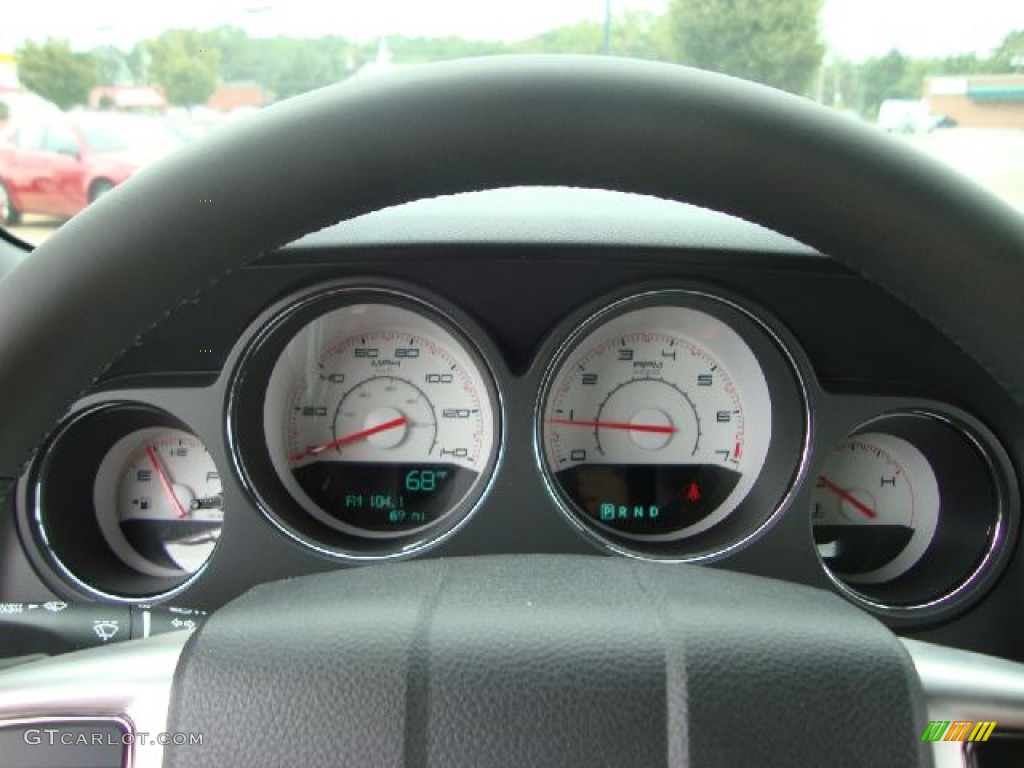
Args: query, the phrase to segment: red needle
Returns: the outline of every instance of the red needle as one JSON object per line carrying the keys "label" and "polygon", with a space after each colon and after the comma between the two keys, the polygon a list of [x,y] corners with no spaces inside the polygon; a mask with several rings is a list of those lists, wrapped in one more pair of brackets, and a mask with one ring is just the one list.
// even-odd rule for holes
{"label": "red needle", "polygon": [[186,511],[178,498],[174,492],[172,485],[155,451],[152,446],[147,446],[146,451],[151,463],[156,471],[162,486],[166,494],[170,499],[176,510],[178,518],[182,519],[186,517]]}
{"label": "red needle", "polygon": [[564,419],[549,419],[549,423],[554,424],[599,428],[661,434],[674,434],[679,430],[673,426],[667,425],[634,424],[623,422],[595,421],[588,421]]}
{"label": "red needle", "polygon": [[291,456],[290,461],[295,462],[309,456],[318,454],[335,447],[339,447],[371,436],[379,433],[400,427],[408,422],[407,417],[402,416],[397,418],[332,441],[316,446],[308,448],[302,452]]}
{"label": "red needle", "polygon": [[850,493],[822,474],[819,478],[820,483],[838,496],[852,505],[867,517],[873,519],[877,517],[877,513],[868,506],[856,498]]}

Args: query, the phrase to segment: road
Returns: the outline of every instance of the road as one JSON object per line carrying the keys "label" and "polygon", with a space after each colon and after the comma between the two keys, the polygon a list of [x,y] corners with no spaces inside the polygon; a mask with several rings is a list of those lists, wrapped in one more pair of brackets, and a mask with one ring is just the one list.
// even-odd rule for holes
{"label": "road", "polygon": [[928,134],[904,137],[907,143],[944,162],[973,179],[1024,212],[1024,130],[1009,130],[956,128],[938,130]]}
{"label": "road", "polygon": [[[978,182],[1019,209],[1024,212],[1024,130],[975,129],[954,128],[938,130],[930,134],[900,137],[908,144],[944,162]],[[35,216],[25,216],[23,225],[10,230],[18,237],[34,245],[41,243],[61,225],[61,220]]]}

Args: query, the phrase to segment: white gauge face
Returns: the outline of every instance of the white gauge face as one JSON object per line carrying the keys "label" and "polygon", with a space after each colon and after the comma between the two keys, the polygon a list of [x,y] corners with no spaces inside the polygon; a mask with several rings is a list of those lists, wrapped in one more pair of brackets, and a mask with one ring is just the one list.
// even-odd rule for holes
{"label": "white gauge face", "polygon": [[223,519],[220,476],[210,454],[195,436],[179,429],[156,427],[133,432],[115,443],[101,462],[94,487],[94,499],[101,531],[113,551],[123,562],[141,573],[161,577],[179,577],[196,572],[209,558],[218,540]]}
{"label": "white gauge face", "polygon": [[553,481],[575,511],[623,536],[665,541],[685,538],[709,529],[730,514],[750,492],[764,464],[771,440],[772,408],[766,378],[752,350],[740,336],[721,320],[696,309],[673,306],[641,308],[615,317],[581,338],[562,360],[551,380],[542,411],[540,430],[544,458]]}
{"label": "white gauge face", "polygon": [[496,449],[497,415],[492,385],[480,362],[453,334],[428,317],[397,305],[372,303],[349,305],[329,312],[303,328],[284,349],[273,370],[264,404],[264,427],[271,459],[287,491],[310,515],[338,531],[366,537],[396,537],[430,525],[470,502],[487,482]]}
{"label": "white gauge face", "polygon": [[863,433],[848,438],[837,446],[818,479],[813,496],[813,517],[814,533],[820,556],[833,573],[850,584],[881,584],[897,578],[919,562],[933,539],[939,519],[940,495],[936,475],[926,457],[910,442],[892,435],[880,433]]}

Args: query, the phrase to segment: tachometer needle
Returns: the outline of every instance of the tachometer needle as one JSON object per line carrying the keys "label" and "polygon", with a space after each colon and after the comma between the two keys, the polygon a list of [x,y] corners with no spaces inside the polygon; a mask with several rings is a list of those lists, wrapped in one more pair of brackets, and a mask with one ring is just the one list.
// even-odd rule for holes
{"label": "tachometer needle", "polygon": [[819,478],[820,484],[828,489],[844,500],[848,502],[867,517],[873,519],[877,517],[877,513],[872,509],[850,493],[822,474]]}
{"label": "tachometer needle", "polygon": [[147,454],[156,472],[162,486],[166,494],[171,501],[180,520],[186,518],[186,511],[174,491],[171,482],[162,465],[155,451],[152,446],[147,446],[146,449]]}
{"label": "tachometer needle", "polygon": [[673,434],[679,432],[677,428],[670,425],[636,424],[624,422],[575,420],[565,419],[549,419],[548,423],[553,424],[629,431],[660,434]]}
{"label": "tachometer needle", "polygon": [[332,448],[343,446],[404,425],[408,422],[408,417],[402,416],[335,440],[319,445],[311,447],[300,453],[291,456],[290,461],[294,462],[310,456],[319,454]]}

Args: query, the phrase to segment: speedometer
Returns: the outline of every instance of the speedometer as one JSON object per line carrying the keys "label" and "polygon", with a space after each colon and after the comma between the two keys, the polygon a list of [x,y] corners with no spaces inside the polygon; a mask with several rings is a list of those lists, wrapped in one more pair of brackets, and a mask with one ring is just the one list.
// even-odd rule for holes
{"label": "speedometer", "polygon": [[[665,292],[622,303],[586,321],[560,350],[546,378],[537,430],[540,455],[549,483],[564,508],[588,529],[630,547],[665,552],[689,552],[686,541],[710,532],[735,514],[758,486],[772,446],[792,444],[792,429],[780,423],[779,415],[793,413],[792,394],[783,393],[777,410],[766,369],[775,377],[786,376],[777,345],[747,317],[725,303],[683,292]],[[739,516],[749,530],[765,518],[749,509]],[[788,390],[795,391],[791,374]]]}
{"label": "speedometer", "polygon": [[496,391],[488,369],[475,347],[444,314],[406,295],[369,290],[340,292],[287,310],[264,339],[262,353],[270,365],[263,392],[261,416],[265,453],[277,483],[262,483],[266,496],[279,499],[274,484],[288,501],[268,501],[271,514],[319,544],[366,554],[402,552],[421,532],[442,530],[468,514],[489,482],[497,451],[499,427]]}

